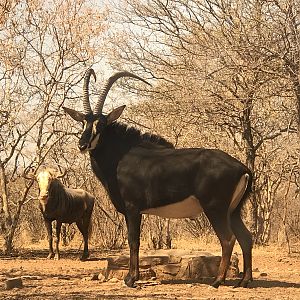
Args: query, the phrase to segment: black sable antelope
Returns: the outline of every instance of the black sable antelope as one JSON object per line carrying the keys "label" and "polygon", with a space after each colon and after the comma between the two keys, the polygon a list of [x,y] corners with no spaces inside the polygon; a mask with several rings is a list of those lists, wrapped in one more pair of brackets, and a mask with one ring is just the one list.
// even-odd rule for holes
{"label": "black sable antelope", "polygon": [[75,120],[83,123],[84,127],[82,135],[79,141],[79,148],[81,152],[89,152],[93,171],[106,189],[116,209],[124,215],[127,223],[130,258],[129,272],[125,278],[125,283],[131,288],[139,277],[139,255],[141,214],[154,214],[164,217],[184,218],[198,216],[203,210],[210,221],[220,241],[222,248],[222,256],[217,277],[213,283],[213,287],[218,287],[224,281],[235,241],[237,239],[242,249],[244,261],[244,271],[239,286],[246,287],[248,282],[252,280],[252,238],[241,218],[241,209],[251,189],[252,173],[245,165],[229,155],[219,150],[215,150],[198,148],[176,149],[162,137],[148,134],[141,134],[138,130],[116,122],[125,108],[125,104],[115,109],[107,115],[102,115],[102,110],[106,96],[112,85],[118,78],[126,76],[136,78],[145,82],[142,78],[128,72],[120,72],[111,77],[105,85],[93,113],[89,101],[88,86],[91,73],[95,77],[94,71],[90,68],[86,74],[84,84],[84,113],[79,112],[65,107],[64,110]]}
{"label": "black sable antelope", "polygon": [[[78,228],[82,234],[84,239],[84,249],[81,259],[83,260],[87,259],[89,255],[88,248],[88,239],[92,213],[94,204],[94,197],[87,192],[81,189],[71,189],[64,186],[58,178],[62,177],[64,174],[58,172],[52,169],[45,169],[34,176],[32,170],[29,172],[25,171],[25,177],[28,179],[33,179],[37,180],[39,188],[39,205],[43,216],[47,231],[49,244],[49,252],[48,259],[52,258],[59,259],[60,257],[59,250],[60,232],[62,223],[71,223],[76,222]],[[56,246],[55,257],[54,254],[52,240],[52,222],[56,219]]]}

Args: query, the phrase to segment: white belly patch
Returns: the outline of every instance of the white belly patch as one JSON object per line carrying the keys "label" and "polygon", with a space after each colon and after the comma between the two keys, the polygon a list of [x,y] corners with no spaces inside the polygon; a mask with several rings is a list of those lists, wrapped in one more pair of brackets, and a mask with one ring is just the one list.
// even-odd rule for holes
{"label": "white belly patch", "polygon": [[[155,208],[151,208],[141,211],[142,214],[147,214],[154,215],[165,218],[195,218],[199,216],[203,212],[203,208],[202,208],[198,199],[194,196],[191,196],[183,200],[172,204],[171,204]],[[236,187],[233,193],[229,208],[228,213],[232,213],[232,211],[236,208],[244,194],[248,184],[249,176],[248,174],[244,174],[241,178]]]}
{"label": "white belly patch", "polygon": [[198,216],[202,213],[203,210],[197,198],[193,196],[190,196],[182,201],[155,208],[150,208],[143,211],[141,211],[141,213],[155,215],[166,218],[194,218]]}

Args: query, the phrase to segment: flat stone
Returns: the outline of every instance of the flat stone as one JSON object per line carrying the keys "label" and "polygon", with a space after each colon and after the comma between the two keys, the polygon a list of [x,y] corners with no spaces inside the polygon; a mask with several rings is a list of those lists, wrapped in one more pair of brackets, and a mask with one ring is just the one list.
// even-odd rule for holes
{"label": "flat stone", "polygon": [[127,267],[128,269],[129,261],[129,256],[125,256],[124,255],[115,257],[110,257],[106,260],[108,260],[108,265],[110,266]]}
{"label": "flat stone", "polygon": [[181,265],[179,264],[169,264],[165,265],[157,266],[157,270],[162,273],[167,274],[171,274],[169,275],[175,276],[177,275],[181,267]]}
{"label": "flat stone", "polygon": [[[144,280],[148,280],[152,277],[161,280],[198,280],[204,278],[211,278],[217,275],[221,258],[220,256],[216,256],[208,252],[177,250],[173,249],[169,250],[149,251],[149,255],[141,255],[139,263],[140,265],[140,279]],[[99,275],[104,276],[105,280],[115,278],[122,281],[128,272],[129,255],[123,255],[121,256],[117,256],[109,257],[105,260],[101,261],[101,265],[99,267]],[[238,256],[233,254],[227,274],[227,278],[235,278],[239,276],[238,261]]]}
{"label": "flat stone", "polygon": [[180,264],[182,259],[182,256],[172,255],[170,255],[169,258],[169,264]]}
{"label": "flat stone", "polygon": [[106,279],[110,279],[115,278],[119,280],[123,280],[127,274],[128,273],[128,269],[120,268],[122,269],[115,268],[114,269],[110,269],[107,273]]}
{"label": "flat stone", "polygon": [[139,263],[140,267],[151,267],[153,266],[167,264],[169,261],[169,256],[163,255],[165,256],[144,256],[140,257],[140,259]]}
{"label": "flat stone", "polygon": [[156,278],[156,274],[155,271],[151,268],[147,268],[149,269],[141,269],[140,271],[140,275],[139,273],[140,280],[146,280],[146,281],[151,279]]}
{"label": "flat stone", "polygon": [[221,258],[220,256],[203,256],[199,257],[191,256],[192,257],[185,256],[182,260],[180,269],[177,275],[176,276],[177,279],[195,279],[208,278],[215,277],[217,274]]}

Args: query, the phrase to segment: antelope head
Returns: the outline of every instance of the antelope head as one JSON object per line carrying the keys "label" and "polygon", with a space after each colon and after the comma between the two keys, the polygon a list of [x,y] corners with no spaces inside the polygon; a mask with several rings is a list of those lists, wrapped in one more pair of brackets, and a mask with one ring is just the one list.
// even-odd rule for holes
{"label": "antelope head", "polygon": [[109,114],[105,115],[102,112],[106,97],[110,89],[115,81],[122,77],[131,77],[142,81],[147,84],[150,84],[140,77],[131,73],[126,71],[118,72],[112,76],[108,79],[100,93],[100,95],[93,112],[90,105],[88,88],[90,80],[92,74],[96,81],[95,73],[93,69],[88,69],[86,73],[84,78],[83,93],[83,101],[84,113],[65,107],[63,107],[64,111],[68,114],[75,120],[83,123],[83,132],[79,141],[78,145],[79,149],[82,153],[93,150],[97,145],[100,139],[102,133],[105,127],[116,121],[121,115],[125,107],[125,104],[111,111]]}
{"label": "antelope head", "polygon": [[30,168],[26,168],[23,175],[26,179],[32,180],[36,180],[38,184],[39,192],[38,200],[46,205],[48,200],[49,190],[49,188],[52,182],[55,178],[60,178],[66,175],[66,169],[62,172],[49,168],[39,172],[38,174],[34,174],[36,173],[34,169]]}

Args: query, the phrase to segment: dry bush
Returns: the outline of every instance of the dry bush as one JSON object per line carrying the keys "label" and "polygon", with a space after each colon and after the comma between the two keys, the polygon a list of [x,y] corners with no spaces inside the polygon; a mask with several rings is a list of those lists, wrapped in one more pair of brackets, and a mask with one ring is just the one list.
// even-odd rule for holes
{"label": "dry bush", "polygon": [[172,248],[172,241],[176,236],[176,221],[155,216],[151,215],[144,215],[142,220],[141,231],[141,239],[147,244],[148,248],[153,249],[161,249],[165,248],[168,249]]}
{"label": "dry bush", "polygon": [[203,213],[202,215],[194,219],[185,219],[184,225],[184,229],[194,238],[207,239],[213,234],[214,234],[214,231],[210,223],[207,218]]}
{"label": "dry bush", "polygon": [[96,199],[94,210],[92,218],[92,242],[95,246],[106,249],[121,249],[126,244],[127,233],[125,221],[123,216],[117,212],[110,201],[106,195],[100,198]]}

